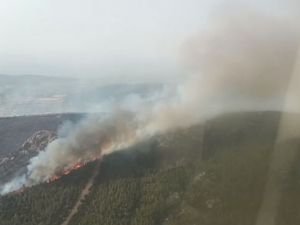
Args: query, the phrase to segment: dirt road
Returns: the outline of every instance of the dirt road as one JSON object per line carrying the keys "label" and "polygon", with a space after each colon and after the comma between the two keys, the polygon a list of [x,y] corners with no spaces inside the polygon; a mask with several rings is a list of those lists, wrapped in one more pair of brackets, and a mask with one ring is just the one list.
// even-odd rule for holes
{"label": "dirt road", "polygon": [[81,206],[82,202],[90,192],[92,187],[94,183],[94,181],[99,172],[99,170],[101,161],[100,159],[97,163],[97,164],[95,167],[92,175],[85,186],[81,192],[77,201],[74,206],[70,212],[68,216],[65,220],[61,225],[68,225],[71,220],[76,213],[77,213],[80,206]]}

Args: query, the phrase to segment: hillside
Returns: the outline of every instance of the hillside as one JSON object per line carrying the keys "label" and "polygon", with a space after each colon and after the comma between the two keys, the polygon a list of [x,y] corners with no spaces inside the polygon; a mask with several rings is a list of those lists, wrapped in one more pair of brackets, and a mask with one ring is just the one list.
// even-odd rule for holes
{"label": "hillside", "polygon": [[[93,225],[97,224],[114,225],[204,225],[253,225],[255,221],[262,197],[271,154],[275,140],[280,113],[274,112],[251,112],[247,113],[228,114],[191,128],[172,132],[168,134],[150,139],[131,148],[105,156],[100,165],[99,172],[89,194],[80,206],[78,213],[70,220],[70,225]],[[86,166],[54,182],[42,184],[25,190],[21,193],[4,196],[0,198],[0,225],[61,225],[76,202],[80,192],[95,168],[96,162],[92,162]],[[300,224],[300,218],[298,213],[300,209],[300,172],[299,163],[295,163],[288,175],[278,217],[278,224],[292,225]]]}
{"label": "hillside", "polygon": [[63,122],[68,120],[72,121],[76,121],[82,117],[82,114],[54,114],[50,115],[30,116],[0,118],[0,157],[16,151],[21,147],[25,140],[31,136],[34,133],[40,130],[45,130],[56,131],[60,125],[61,126]]}

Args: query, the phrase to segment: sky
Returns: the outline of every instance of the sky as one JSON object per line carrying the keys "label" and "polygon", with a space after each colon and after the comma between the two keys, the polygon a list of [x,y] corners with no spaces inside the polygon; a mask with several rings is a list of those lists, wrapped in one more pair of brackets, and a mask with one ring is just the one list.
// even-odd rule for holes
{"label": "sky", "polygon": [[0,30],[1,34],[0,45],[0,74],[30,74],[62,76],[99,76],[111,73],[122,73],[122,71],[139,72],[145,67],[152,68],[153,72],[177,70],[178,49],[185,38],[195,32],[205,24],[208,13],[214,1],[188,0],[85,0],[0,0]]}
{"label": "sky", "polygon": [[0,0],[0,74],[16,75],[25,74],[56,76],[87,77],[104,77],[117,76],[125,78],[129,76],[159,77],[182,72],[182,65],[180,59],[180,49],[185,40],[209,25],[208,19],[211,12],[221,0],[110,0],[10,0]]}

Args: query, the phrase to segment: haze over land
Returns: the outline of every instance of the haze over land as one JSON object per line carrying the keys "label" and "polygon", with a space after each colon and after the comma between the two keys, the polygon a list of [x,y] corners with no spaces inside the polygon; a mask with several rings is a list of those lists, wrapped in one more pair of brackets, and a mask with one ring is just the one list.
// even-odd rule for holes
{"label": "haze over land", "polygon": [[33,115],[54,113],[85,112],[99,112],[103,113],[110,112],[111,108],[121,102],[132,106],[139,103],[142,98],[145,102],[153,100],[153,93],[163,89],[163,85],[159,83],[111,83],[107,82],[103,83],[99,81],[89,80],[81,80],[74,78],[64,78],[26,75],[22,76],[10,76],[0,75],[0,105],[0,117],[7,117],[27,115]]}
{"label": "haze over land", "polygon": [[[74,108],[81,109],[85,112],[90,112],[89,107],[96,112],[109,112],[109,116],[105,117],[92,116],[73,126],[56,140],[49,144],[46,150],[31,160],[28,166],[26,175],[17,178],[3,188],[5,192],[46,181],[64,168],[72,167],[79,161],[91,160],[99,155],[133,145],[154,135],[160,134],[181,128],[186,128],[201,123],[218,115],[230,112],[245,111],[278,110],[286,111],[283,107],[291,78],[297,70],[297,56],[299,44],[299,30],[296,28],[295,15],[277,15],[273,10],[268,14],[262,12],[259,7],[249,4],[248,8],[241,4],[227,6],[224,2],[216,11],[217,16],[212,19],[209,27],[185,40],[182,44],[181,56],[186,67],[186,72],[180,80],[176,74],[172,74],[176,81],[169,87],[161,86],[161,88],[153,87],[145,94],[145,88],[151,84],[141,87],[136,81],[134,88],[140,89],[121,93],[118,100],[113,97],[128,85],[128,80],[120,79],[121,85],[117,86],[109,93],[101,93],[105,96],[99,96],[97,85],[89,81],[80,86],[75,83],[60,80],[60,89],[63,93],[46,95],[42,100],[62,101],[63,106],[68,84],[72,87],[69,95],[72,99],[79,93],[79,101],[74,104]],[[55,89],[58,85],[52,84],[54,88],[41,86],[41,91]],[[34,88],[30,86],[24,91],[36,95]],[[298,97],[298,91],[291,93],[292,97]],[[94,102],[87,104],[92,98],[97,98]],[[50,82],[52,78],[47,82],[42,82],[49,86]],[[72,107],[61,112],[71,111]],[[92,95],[83,93],[92,91]],[[20,100],[25,94],[19,94]],[[99,97],[105,100],[99,102]],[[119,65],[117,59],[114,64]],[[7,97],[9,103],[12,98]],[[160,85],[167,84],[162,81]],[[146,72],[148,67],[143,67]],[[40,101],[41,97],[35,96]],[[20,89],[24,86],[22,82]]]}
{"label": "haze over land", "polygon": [[[0,116],[60,113],[55,115],[41,115],[34,117],[4,118],[0,121],[9,132],[13,130],[8,124],[19,127],[14,135],[3,135],[3,142],[10,141],[16,136],[23,138],[30,131],[37,131],[20,146],[8,144],[7,148],[15,148],[1,158],[0,167],[4,175],[0,183],[0,200],[9,206],[10,202],[19,209],[21,217],[12,213],[11,208],[3,213],[3,222],[13,220],[17,225],[24,220],[39,223],[44,219],[23,219],[24,213],[17,195],[30,199],[35,190],[63,185],[57,197],[70,192],[71,203],[65,207],[55,202],[51,204],[50,215],[62,207],[62,213],[55,223],[60,224],[67,217],[65,221],[76,224],[93,224],[103,220],[111,224],[178,224],[181,220],[188,224],[217,224],[274,225],[277,220],[286,221],[288,213],[281,210],[284,205],[289,210],[299,209],[299,200],[293,208],[291,199],[300,197],[297,168],[300,130],[300,97],[299,20],[296,2],[275,2],[270,9],[266,7],[269,1],[247,3],[242,1],[235,2],[221,1],[206,4],[190,0],[186,3],[142,1],[133,6],[126,4],[120,13],[114,8],[110,8],[113,14],[96,14],[101,10],[98,4],[79,9],[76,1],[71,5],[76,12],[83,10],[79,20],[72,10],[69,17],[52,30],[48,18],[59,19],[63,10],[54,18],[51,11],[58,5],[47,2],[47,9],[42,5],[29,21],[36,36],[24,36],[28,44],[23,46],[23,40],[18,39],[16,46],[20,44],[22,49],[11,45],[0,56],[5,64],[2,70],[15,75],[19,69],[29,74],[44,70],[48,76],[1,76],[0,97]],[[91,178],[85,187],[86,179],[80,179],[80,185],[72,189],[65,185],[65,180],[91,169],[98,161]],[[50,40],[46,33],[33,18],[42,18],[49,30],[59,35],[59,41],[50,35],[58,43],[42,45]],[[4,40],[10,42],[10,35],[17,32],[13,29]],[[80,28],[80,32],[67,22],[71,21]],[[6,4],[8,10],[14,7],[14,2]],[[285,187],[294,188],[295,192],[286,192]],[[205,6],[202,13],[198,12],[197,6]],[[19,53],[5,58],[6,52]],[[83,212],[96,215],[95,217],[85,217]],[[33,5],[29,4],[24,7],[30,11]],[[60,114],[68,112],[80,112],[80,114]],[[85,14],[85,8],[94,15]],[[124,12],[133,12],[127,18]],[[98,207],[105,198],[104,207]],[[7,27],[12,21],[2,23]],[[107,211],[107,205],[114,206]],[[70,39],[71,33],[76,38]],[[60,72],[65,75],[57,77]],[[236,193],[241,193],[237,199]]]}

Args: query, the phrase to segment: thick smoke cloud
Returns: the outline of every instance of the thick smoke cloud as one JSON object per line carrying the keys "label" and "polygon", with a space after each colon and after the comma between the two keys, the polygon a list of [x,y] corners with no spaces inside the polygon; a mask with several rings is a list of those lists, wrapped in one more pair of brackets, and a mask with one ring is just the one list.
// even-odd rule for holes
{"label": "thick smoke cloud", "polygon": [[118,114],[106,119],[105,118],[93,117],[85,120],[71,128],[72,131],[65,137],[61,137],[50,144],[46,150],[42,152],[36,157],[31,159],[31,163],[28,167],[29,180],[34,183],[48,180],[54,175],[74,164],[74,162],[85,162],[109,152],[109,151],[124,148],[136,140],[137,136],[135,123],[130,116],[123,113],[118,113]]}
{"label": "thick smoke cloud", "polygon": [[160,100],[145,105],[141,104],[128,114],[118,111],[107,118],[91,117],[70,128],[66,135],[61,137],[49,145],[46,150],[42,152],[31,160],[27,168],[27,174],[14,180],[2,187],[2,194],[12,191],[24,186],[30,186],[47,180],[64,169],[70,167],[79,161],[87,161],[116,150],[124,148],[155,134],[166,132],[173,129],[184,128],[204,121],[212,117],[225,112],[248,110],[277,110],[281,108],[292,70],[295,62],[299,37],[292,24],[285,19],[262,15],[254,11],[238,9],[228,11],[215,20],[210,29],[193,36],[183,46],[182,50],[187,69],[191,75],[184,77],[182,83],[178,84],[173,95],[168,95],[173,92],[154,94],[157,96],[161,95]]}
{"label": "thick smoke cloud", "polygon": [[224,112],[247,110],[281,110],[286,92],[294,66],[298,49],[299,33],[292,22],[291,18],[281,18],[273,16],[267,16],[254,10],[236,7],[224,12],[218,13],[219,17],[211,24],[210,29],[198,33],[185,42],[182,49],[183,57],[187,69],[190,73],[184,83],[178,86],[177,96],[170,102],[156,105],[152,126],[158,130],[191,125],[200,121]]}
{"label": "thick smoke cloud", "polygon": [[105,117],[96,116],[91,116],[83,120],[78,124],[69,124],[61,129],[59,138],[50,143],[44,151],[40,152],[37,156],[32,158],[28,166],[26,175],[20,177],[5,185],[2,189],[2,193],[4,193],[16,190],[24,186],[30,186],[47,181],[56,175],[58,175],[78,163],[84,163],[99,158],[103,155],[119,149],[125,148],[138,141],[138,128],[133,116],[128,113],[120,112],[116,112],[115,114]]}

